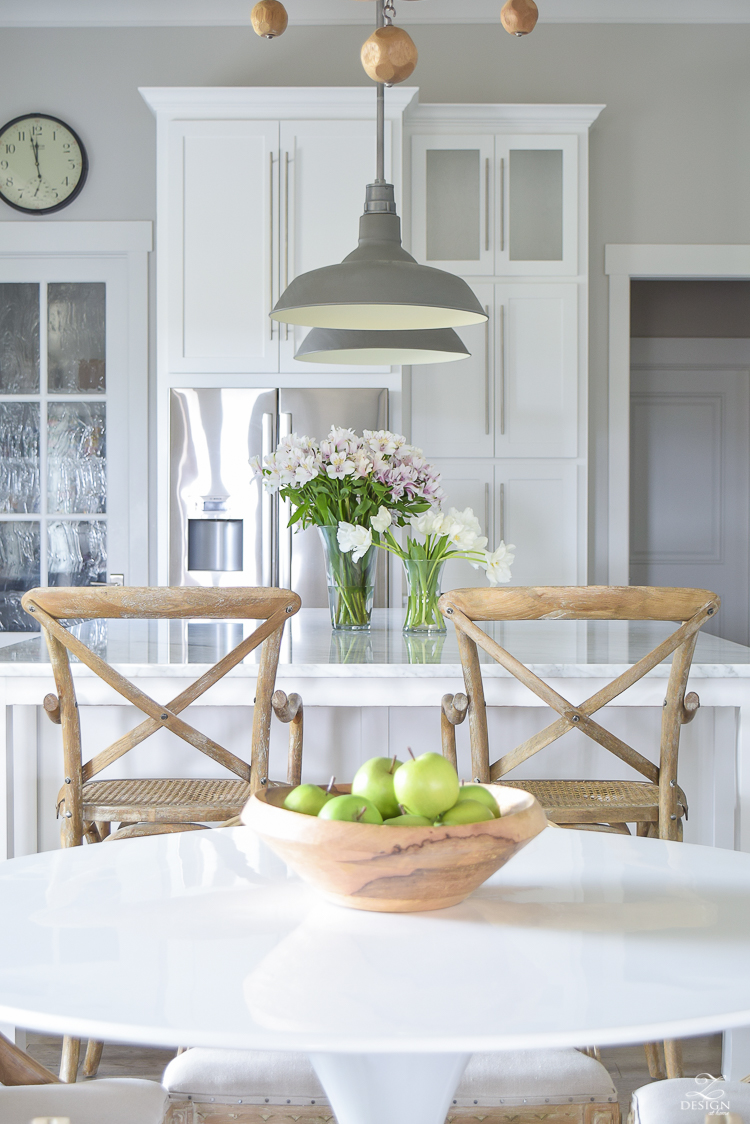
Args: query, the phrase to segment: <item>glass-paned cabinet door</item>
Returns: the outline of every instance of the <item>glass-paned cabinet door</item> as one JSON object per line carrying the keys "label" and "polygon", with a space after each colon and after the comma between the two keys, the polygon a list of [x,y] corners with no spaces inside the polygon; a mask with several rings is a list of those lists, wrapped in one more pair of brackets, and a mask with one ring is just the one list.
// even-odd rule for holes
{"label": "glass-paned cabinet door", "polygon": [[0,262],[0,631],[35,631],[35,623],[19,605],[23,592],[36,585],[79,586],[108,581],[111,568],[126,575],[129,531],[127,363],[127,334],[118,308],[127,309],[127,277],[121,262],[97,263],[80,259]]}
{"label": "glass-paned cabinet door", "polygon": [[578,136],[544,136],[520,135],[511,137],[501,136],[496,137],[496,275],[541,276],[576,276],[578,269]]}
{"label": "glass-paned cabinet door", "polygon": [[495,270],[495,139],[493,135],[416,135],[412,141],[412,254],[420,262],[461,274],[476,276],[492,275]]}

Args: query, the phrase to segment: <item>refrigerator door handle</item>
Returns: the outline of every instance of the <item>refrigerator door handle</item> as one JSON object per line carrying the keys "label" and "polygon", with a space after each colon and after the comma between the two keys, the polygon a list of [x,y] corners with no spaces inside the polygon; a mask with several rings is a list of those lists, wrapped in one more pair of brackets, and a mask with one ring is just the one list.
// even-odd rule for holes
{"label": "refrigerator door handle", "polygon": [[[291,503],[279,499],[278,508],[278,541],[279,545],[278,580],[279,587],[290,589],[292,580],[292,528],[288,526],[292,513]],[[293,422],[291,413],[279,412],[279,441],[291,435]]]}
{"label": "refrigerator door handle", "polygon": [[[278,575],[274,548],[277,511],[277,497],[267,492],[261,481],[262,582],[263,587],[278,585]],[[273,452],[274,442],[274,414],[265,412],[262,416],[261,443],[261,457],[262,461]]]}

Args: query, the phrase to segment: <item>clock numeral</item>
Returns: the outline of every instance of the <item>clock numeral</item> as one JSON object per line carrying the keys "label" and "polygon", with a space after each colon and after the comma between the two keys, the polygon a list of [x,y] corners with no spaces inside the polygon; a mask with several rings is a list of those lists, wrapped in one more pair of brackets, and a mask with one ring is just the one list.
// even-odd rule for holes
{"label": "clock numeral", "polygon": [[75,161],[71,159],[68,161],[71,167],[75,169],[76,167],[76,161]]}
{"label": "clock numeral", "polygon": [[5,143],[5,152],[11,154],[15,152],[15,144],[11,143]]}
{"label": "clock numeral", "polygon": [[1,161],[0,162],[0,169],[5,170],[9,167],[9,163],[7,160],[3,160]]}
{"label": "clock numeral", "polygon": [[63,143],[62,148],[63,148],[63,152],[69,153],[71,150],[71,145],[68,141],[67,143]]}
{"label": "clock numeral", "polygon": [[63,185],[66,186],[68,186],[70,182],[68,176],[66,176],[63,181]]}
{"label": "clock numeral", "polygon": [[12,177],[7,177],[5,181],[5,185],[8,187],[13,186],[14,181]]}
{"label": "clock numeral", "polygon": [[37,136],[42,134],[43,128],[41,125],[36,125],[31,127],[31,136]]}
{"label": "clock numeral", "polygon": [[25,131],[19,131],[18,134],[18,141],[22,141],[26,139],[26,135]]}

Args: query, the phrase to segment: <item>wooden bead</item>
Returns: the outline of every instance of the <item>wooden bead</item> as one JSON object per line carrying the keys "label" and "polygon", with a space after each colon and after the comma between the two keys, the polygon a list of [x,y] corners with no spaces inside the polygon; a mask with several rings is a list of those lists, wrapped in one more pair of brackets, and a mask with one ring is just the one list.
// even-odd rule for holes
{"label": "wooden bead", "polygon": [[538,9],[534,0],[507,0],[501,11],[500,18],[506,31],[517,36],[522,36],[531,32],[536,25],[538,18]]}
{"label": "wooden bead", "polygon": [[362,46],[361,59],[364,70],[373,81],[391,85],[403,82],[412,74],[417,64],[418,56],[415,44],[406,31],[393,25],[389,25],[377,29]]}
{"label": "wooden bead", "polygon": [[259,0],[252,9],[251,16],[252,25],[257,35],[270,39],[277,37],[283,34],[287,27],[288,17],[286,10],[280,0]]}

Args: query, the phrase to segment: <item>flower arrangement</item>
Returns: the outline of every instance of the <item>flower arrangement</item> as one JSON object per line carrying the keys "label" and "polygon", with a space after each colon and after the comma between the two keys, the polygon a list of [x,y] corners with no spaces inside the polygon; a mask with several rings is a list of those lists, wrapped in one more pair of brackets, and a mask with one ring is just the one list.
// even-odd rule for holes
{"label": "flower arrangement", "polygon": [[[422,450],[408,444],[403,436],[387,431],[364,431],[361,438],[350,429],[334,427],[322,442],[291,434],[262,463],[255,457],[253,467],[262,477],[265,488],[293,505],[289,525],[318,526],[326,549],[332,621],[335,628],[368,628],[378,546],[403,559],[410,585],[405,629],[436,630],[446,627],[437,606],[441,570],[448,559],[464,559],[484,569],[491,585],[509,581],[515,547],[502,544],[493,552],[486,552],[487,541],[472,510],[441,512],[439,505],[444,496],[438,472],[425,459]],[[405,547],[395,540],[394,529],[408,527]]]}
{"label": "flower arrangement", "polygon": [[[502,542],[494,552],[486,551],[488,539],[481,534],[481,526],[471,507],[461,511],[451,508],[447,514],[434,507],[410,517],[405,546],[400,545],[393,535],[391,513],[382,506],[370,521],[377,536],[377,544],[402,559],[409,582],[404,631],[443,631],[446,626],[437,604],[440,593],[440,580],[445,562],[454,559],[466,559],[476,569],[483,568],[491,585],[509,582],[511,578],[511,565],[515,558],[515,546]],[[410,532],[423,536],[422,542]]]}
{"label": "flower arrangement", "polygon": [[251,464],[262,476],[265,488],[291,504],[293,509],[289,524],[301,527],[318,526],[326,552],[330,608],[334,628],[369,628],[377,553],[373,548],[371,521],[381,508],[389,510],[391,523],[404,527],[411,518],[439,502],[443,495],[438,474],[424,458],[422,451],[408,444],[403,436],[387,431],[364,431],[361,437],[350,429],[333,427],[326,438],[320,442],[293,434],[283,439],[274,453],[267,456],[261,464],[257,457]]}

